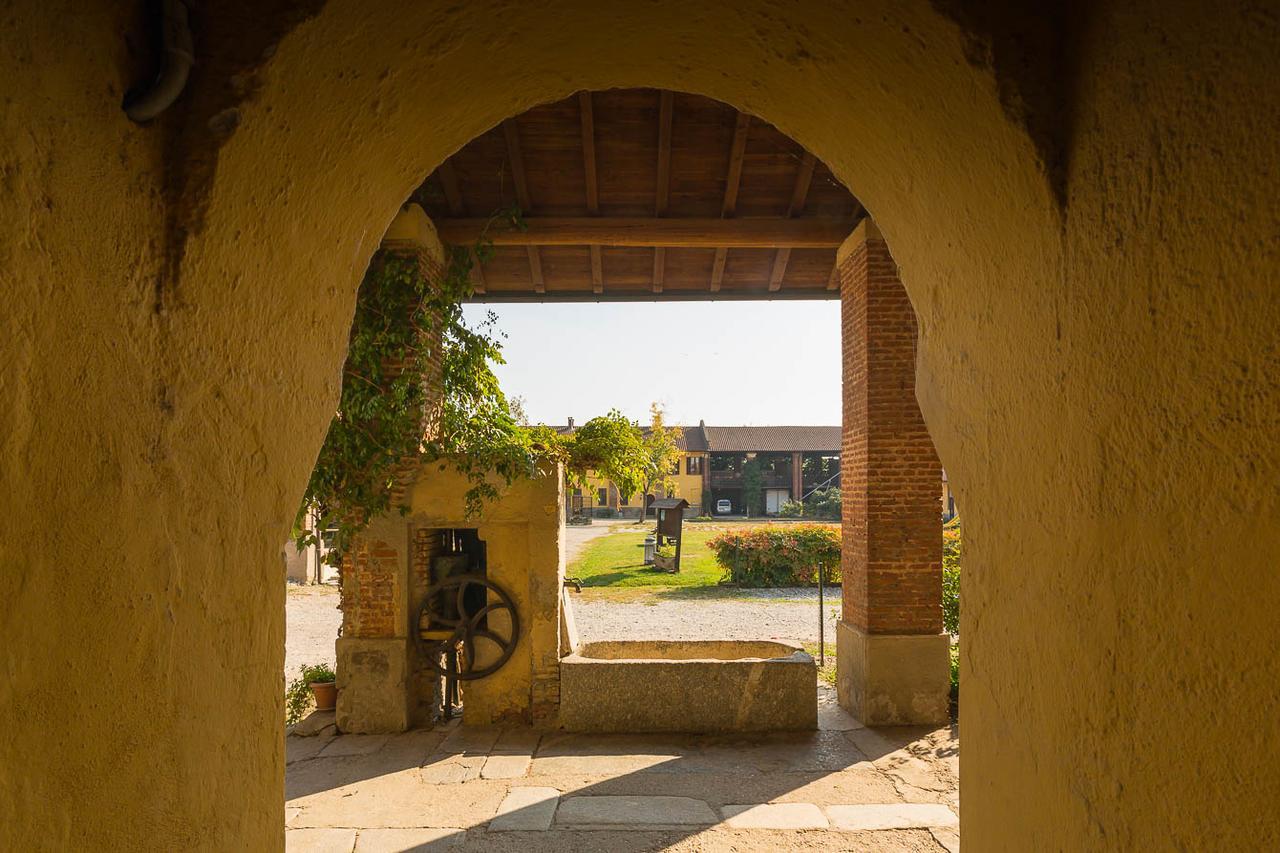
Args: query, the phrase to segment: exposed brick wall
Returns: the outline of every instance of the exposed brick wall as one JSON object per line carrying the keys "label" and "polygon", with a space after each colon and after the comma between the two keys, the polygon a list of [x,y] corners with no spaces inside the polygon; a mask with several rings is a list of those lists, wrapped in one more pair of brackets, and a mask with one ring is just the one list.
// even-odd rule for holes
{"label": "exposed brick wall", "polygon": [[872,229],[869,238],[853,249],[840,266],[843,359],[842,522],[843,619],[866,633],[899,634],[935,634],[941,632],[941,573],[942,545],[939,491],[942,470],[915,396],[917,321],[885,241]]}
{"label": "exposed brick wall", "polygon": [[396,624],[396,595],[400,568],[396,551],[385,542],[360,540],[344,555],[341,594],[343,618],[342,636],[358,638],[389,638],[401,635]]}

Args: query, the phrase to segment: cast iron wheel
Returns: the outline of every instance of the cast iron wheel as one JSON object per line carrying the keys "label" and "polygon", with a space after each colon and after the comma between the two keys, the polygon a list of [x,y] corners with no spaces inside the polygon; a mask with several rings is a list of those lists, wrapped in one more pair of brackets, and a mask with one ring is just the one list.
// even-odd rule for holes
{"label": "cast iron wheel", "polygon": [[[520,632],[519,618],[514,602],[505,590],[483,577],[476,575],[456,575],[431,586],[425,593],[418,611],[418,628],[414,635],[421,657],[427,666],[444,676],[466,681],[482,678],[498,670],[514,653]],[[486,640],[501,649],[498,658],[486,666],[477,670],[475,644],[476,639]],[[510,614],[510,636],[504,637],[487,627],[480,627],[488,615],[505,610]],[[462,646],[458,672],[452,672],[438,663],[440,656],[454,650]],[[457,618],[446,617],[436,610],[437,597],[455,601]],[[466,599],[469,590],[483,591],[485,603],[474,612],[469,611]],[[423,637],[423,631],[450,630],[450,636],[441,640]],[[491,592],[498,600],[489,601]]]}

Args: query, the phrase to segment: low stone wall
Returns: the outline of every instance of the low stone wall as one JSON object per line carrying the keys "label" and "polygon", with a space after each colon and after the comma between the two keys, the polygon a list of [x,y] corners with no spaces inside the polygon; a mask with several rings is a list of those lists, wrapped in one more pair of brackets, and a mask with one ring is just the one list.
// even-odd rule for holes
{"label": "low stone wall", "polygon": [[589,643],[560,662],[560,724],[567,730],[585,732],[730,732],[816,729],[817,722],[816,675],[814,660],[797,644],[780,641],[617,641]]}

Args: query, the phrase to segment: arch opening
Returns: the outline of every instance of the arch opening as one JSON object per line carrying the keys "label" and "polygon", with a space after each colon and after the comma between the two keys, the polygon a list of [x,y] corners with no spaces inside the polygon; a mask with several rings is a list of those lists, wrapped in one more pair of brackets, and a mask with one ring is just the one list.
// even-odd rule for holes
{"label": "arch opening", "polygon": [[[850,453],[840,473],[853,487],[845,504],[844,615],[830,638],[839,649],[838,700],[868,725],[949,723],[950,639],[941,628],[941,470],[914,396],[917,321],[883,237],[860,204],[813,154],[766,122],[704,97],[649,89],[584,92],[505,120],[449,157],[416,189],[384,239],[384,252],[400,252],[413,234],[424,256],[442,256],[439,240],[464,248],[479,237],[493,240],[500,251],[473,268],[474,299],[481,302],[730,299],[841,299],[845,342],[844,426],[823,446],[786,448],[783,475],[773,463],[765,478],[784,476],[756,511],[776,515],[780,497],[803,498],[803,452]],[[343,566],[344,629],[339,646],[339,728],[349,732],[400,730],[427,704],[420,671],[383,684],[367,675],[412,666],[413,619],[403,632],[381,617],[385,602],[411,597],[435,566],[419,570],[417,552],[396,553],[396,539],[414,543],[443,523],[429,512],[397,535],[393,519],[377,519],[367,552],[385,554],[381,563],[357,555]],[[497,678],[511,695],[497,702],[491,684],[470,690],[473,722],[562,720],[572,729],[625,731],[631,726],[677,726],[682,714],[674,707],[640,721],[633,712],[608,720],[604,702],[583,702],[593,681],[619,669],[574,656],[575,647],[562,648],[565,705],[544,699],[545,670],[559,666],[534,640],[512,658],[517,675]],[[746,491],[740,470],[718,471],[715,459],[734,454],[724,442],[752,442],[744,458],[776,457],[779,450],[752,428],[712,427],[696,426],[700,480],[741,504]],[[545,627],[563,637],[555,607],[536,603],[536,588],[559,590],[565,567],[537,562],[522,576],[499,564],[522,607],[532,607],[531,639]],[[757,684],[760,673],[751,668],[749,684],[776,699],[774,724],[792,728],[805,713],[795,679]],[[412,519],[440,501],[425,467],[413,490]],[[647,662],[672,679],[691,668],[676,653]],[[690,682],[686,700],[713,709],[720,700]],[[812,676],[807,686],[811,727],[818,724]],[[749,689],[729,707],[759,705]],[[744,712],[738,725],[770,725]],[[387,575],[397,559],[404,578]],[[626,691],[615,676],[607,690]],[[515,224],[502,213],[516,206]],[[778,671],[795,670],[790,659]]]}

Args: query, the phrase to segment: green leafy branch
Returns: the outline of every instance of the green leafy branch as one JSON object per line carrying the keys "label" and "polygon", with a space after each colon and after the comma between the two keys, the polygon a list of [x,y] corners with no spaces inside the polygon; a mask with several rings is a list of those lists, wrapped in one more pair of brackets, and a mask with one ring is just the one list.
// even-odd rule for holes
{"label": "green leafy branch", "polygon": [[656,453],[639,428],[616,410],[587,422],[575,435],[562,435],[547,427],[523,425],[519,407],[506,399],[493,368],[504,362],[494,313],[472,328],[463,320],[462,303],[472,293],[471,267],[493,253],[487,230],[496,224],[524,227],[518,209],[495,213],[475,246],[449,248],[443,270],[431,270],[414,257],[381,251],[370,265],[360,286],[344,369],[340,401],[307,486],[294,527],[299,548],[317,544],[323,531],[332,531],[326,561],[340,567],[343,554],[373,518],[393,510],[407,514],[407,505],[392,506],[396,478],[409,467],[440,459],[467,477],[466,511],[472,516],[499,493],[496,484],[564,465],[571,482],[583,482],[590,469],[634,493],[663,478],[674,446],[673,433],[657,422],[660,448]]}

